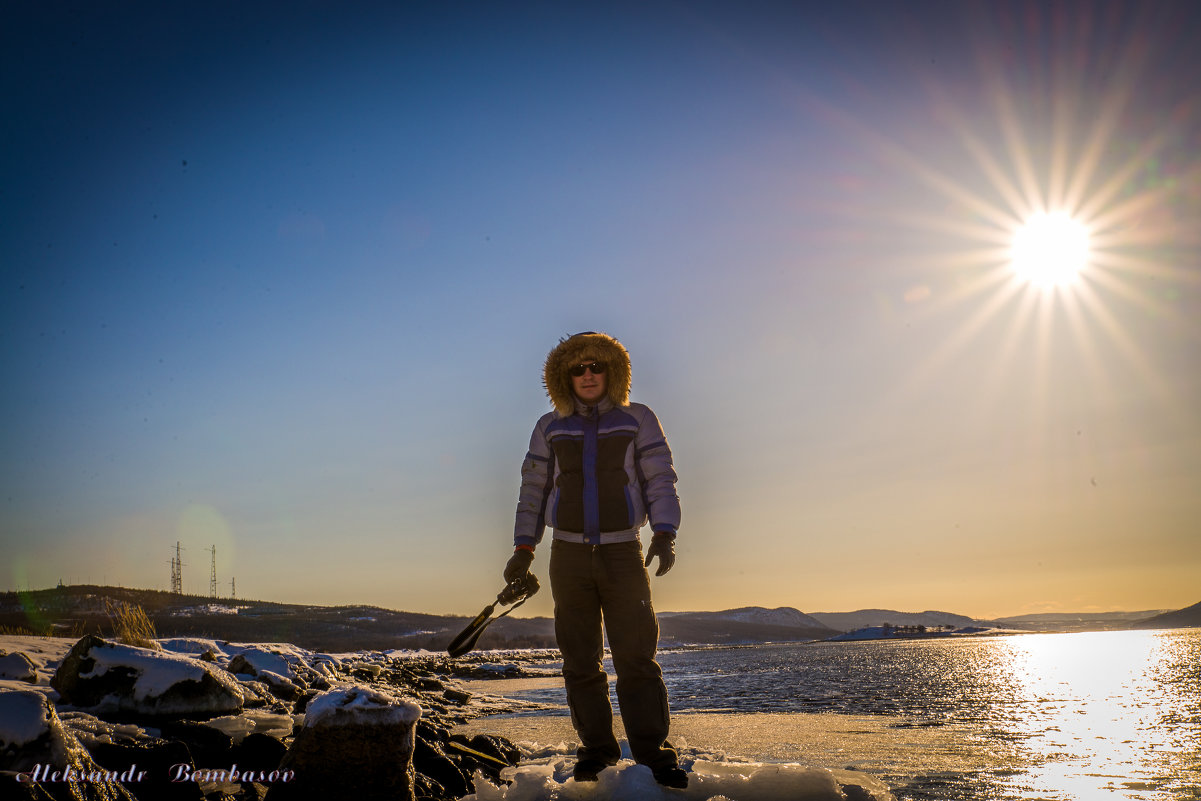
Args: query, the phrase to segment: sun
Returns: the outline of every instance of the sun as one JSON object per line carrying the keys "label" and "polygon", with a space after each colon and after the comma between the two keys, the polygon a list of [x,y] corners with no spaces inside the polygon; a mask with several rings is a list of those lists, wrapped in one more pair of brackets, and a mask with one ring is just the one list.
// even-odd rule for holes
{"label": "sun", "polygon": [[1028,218],[1014,236],[1012,247],[1012,268],[1019,278],[1031,284],[1044,288],[1052,288],[1074,282],[1087,265],[1089,249],[1089,234],[1087,226],[1064,212],[1040,212]]}

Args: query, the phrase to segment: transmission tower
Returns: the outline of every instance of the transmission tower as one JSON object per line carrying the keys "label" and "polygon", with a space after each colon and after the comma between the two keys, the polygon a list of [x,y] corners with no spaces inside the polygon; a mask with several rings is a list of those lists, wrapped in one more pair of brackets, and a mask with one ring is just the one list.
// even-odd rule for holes
{"label": "transmission tower", "polygon": [[172,568],[171,579],[171,591],[176,594],[182,594],[182,571],[181,544],[177,541],[175,550],[175,554],[171,561]]}
{"label": "transmission tower", "polygon": [[214,544],[211,548],[211,562],[210,585],[210,598],[217,599],[217,582],[216,559],[215,557],[216,549]]}

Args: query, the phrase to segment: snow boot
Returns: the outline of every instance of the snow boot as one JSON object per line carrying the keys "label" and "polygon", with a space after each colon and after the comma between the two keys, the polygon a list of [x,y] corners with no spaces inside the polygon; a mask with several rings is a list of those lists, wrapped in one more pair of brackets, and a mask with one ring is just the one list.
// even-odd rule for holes
{"label": "snow boot", "polygon": [[594,782],[598,781],[598,775],[600,771],[613,764],[607,761],[585,758],[576,762],[573,771],[573,778],[578,782]]}
{"label": "snow boot", "polygon": [[653,770],[653,776],[657,783],[666,787],[677,789],[686,789],[688,785],[688,777],[686,772],[676,765],[669,765]]}

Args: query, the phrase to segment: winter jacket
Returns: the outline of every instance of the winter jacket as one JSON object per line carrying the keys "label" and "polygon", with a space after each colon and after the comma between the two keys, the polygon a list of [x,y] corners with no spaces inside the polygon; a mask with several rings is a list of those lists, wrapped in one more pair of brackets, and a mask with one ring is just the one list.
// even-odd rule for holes
{"label": "winter jacket", "polygon": [[[670,449],[657,418],[649,407],[628,400],[631,373],[628,354],[620,342],[604,334],[586,333],[564,339],[548,355],[544,369],[544,382],[555,409],[538,420],[522,468],[522,480],[514,531],[514,545],[534,546],[541,541],[546,526],[552,527],[554,539],[594,544],[635,540],[648,519],[653,530],[674,533],[680,525],[680,506],[675,486],[677,480]],[[569,367],[592,359],[606,362],[607,392],[595,407],[585,407],[573,394]]]}

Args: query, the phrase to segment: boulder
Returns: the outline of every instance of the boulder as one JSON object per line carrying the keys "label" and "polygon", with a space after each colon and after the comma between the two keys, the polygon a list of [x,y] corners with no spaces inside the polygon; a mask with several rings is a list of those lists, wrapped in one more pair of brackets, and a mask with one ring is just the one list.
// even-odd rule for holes
{"label": "boulder", "polygon": [[0,771],[11,774],[0,777],[6,793],[22,793],[27,798],[48,798],[60,801],[135,801],[122,782],[134,785],[145,777],[144,770],[133,764],[127,765],[120,771],[104,769],[97,764],[71,731],[63,725],[49,699],[42,692],[31,691],[0,691]]}
{"label": "boulder", "polygon": [[460,798],[476,791],[469,774],[458,761],[450,758],[438,741],[416,739],[413,755],[413,766],[415,771],[436,783],[442,790],[444,795],[454,798]]}
{"label": "boulder", "polygon": [[288,646],[249,645],[230,659],[227,670],[232,673],[244,676],[259,677],[265,670],[288,679],[303,689],[320,676],[318,672],[307,664],[296,650]]}
{"label": "boulder", "polygon": [[0,679],[16,680],[35,684],[37,683],[36,664],[25,654],[18,651],[0,655]]}
{"label": "boulder", "polygon": [[194,758],[188,747],[183,742],[158,738],[135,741],[97,742],[90,747],[91,756],[101,766],[113,771],[124,771],[132,764],[145,773],[137,783],[129,785],[133,793],[141,801],[158,798],[174,801],[205,801],[199,784],[192,782],[178,782],[172,780],[180,765],[194,766]]}
{"label": "boulder", "polygon": [[240,765],[244,765],[257,771],[271,771],[279,767],[288,750],[281,740],[263,733],[253,732],[245,736],[234,749],[233,761]]}
{"label": "boulder", "polygon": [[146,775],[140,775],[136,785],[131,784],[128,788],[141,801],[168,799],[172,801],[201,801],[203,797],[199,785],[175,783],[170,780],[175,765],[192,765],[197,752],[191,751],[186,743],[174,738],[150,735],[143,727],[127,723],[113,723],[81,711],[62,711],[59,716],[65,728],[71,731],[97,764],[106,769],[122,772],[134,765]]}
{"label": "boulder", "polygon": [[226,669],[231,673],[241,676],[257,676],[258,670],[244,654],[236,654],[229,662]]}
{"label": "boulder", "polygon": [[302,693],[302,688],[288,678],[272,671],[263,670],[258,673],[258,678],[268,689],[274,697],[286,701],[296,701]]}
{"label": "boulder", "polygon": [[148,717],[168,716],[202,719],[239,711],[243,705],[243,694],[234,678],[218,667],[187,656],[110,642],[94,635],[87,635],[76,643],[62,662],[51,681],[63,703],[101,713],[122,713]]}
{"label": "boulder", "polygon": [[159,728],[162,736],[183,744],[191,755],[191,762],[198,766],[226,765],[232,760],[233,738],[227,733],[207,724],[185,720],[162,721]]}
{"label": "boulder", "polygon": [[304,724],[280,765],[281,780],[270,785],[266,801],[320,798],[324,801],[359,801],[366,798],[384,798],[408,801],[414,800],[414,774],[412,764],[416,725],[422,709],[413,703],[367,687],[348,686],[326,692],[313,699],[307,706]]}
{"label": "boulder", "polygon": [[[265,707],[275,702],[276,698],[265,683],[256,679],[237,678],[243,697],[243,708],[248,709]],[[238,674],[239,678],[247,674]]]}

